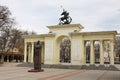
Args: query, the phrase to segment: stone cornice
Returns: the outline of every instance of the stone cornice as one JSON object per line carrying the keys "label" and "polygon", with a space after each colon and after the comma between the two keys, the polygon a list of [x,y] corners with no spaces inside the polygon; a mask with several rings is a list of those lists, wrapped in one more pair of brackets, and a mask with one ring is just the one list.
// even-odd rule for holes
{"label": "stone cornice", "polygon": [[53,36],[54,38],[55,34],[53,33],[48,33],[50,34],[46,34],[34,35],[24,35],[23,38],[39,38],[50,37],[48,36],[52,37]]}
{"label": "stone cornice", "polygon": [[85,28],[81,25],[79,24],[67,24],[65,25],[59,25],[47,26],[49,29],[58,28],[63,28],[74,27],[72,26],[76,27],[79,27],[81,29]]}
{"label": "stone cornice", "polygon": [[101,35],[110,34],[117,35],[117,31],[99,31],[97,32],[71,32],[70,35]]}

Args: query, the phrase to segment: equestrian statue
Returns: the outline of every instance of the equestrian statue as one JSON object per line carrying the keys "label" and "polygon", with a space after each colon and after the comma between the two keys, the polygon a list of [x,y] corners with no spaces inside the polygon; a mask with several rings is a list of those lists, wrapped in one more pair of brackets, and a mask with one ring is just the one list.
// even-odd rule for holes
{"label": "equestrian statue", "polygon": [[69,13],[65,10],[63,8],[63,12],[61,14],[62,17],[58,19],[60,20],[59,25],[70,24],[72,20],[72,19],[69,15]]}

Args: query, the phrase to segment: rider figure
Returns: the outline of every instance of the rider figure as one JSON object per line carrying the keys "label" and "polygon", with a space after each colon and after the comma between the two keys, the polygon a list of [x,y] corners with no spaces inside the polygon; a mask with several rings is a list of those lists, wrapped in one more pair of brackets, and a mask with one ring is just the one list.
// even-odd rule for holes
{"label": "rider figure", "polygon": [[68,24],[72,21],[71,17],[70,17],[68,12],[63,9],[63,11],[61,15],[62,15],[64,16],[60,18],[60,24],[59,22],[60,26],[62,24]]}
{"label": "rider figure", "polygon": [[68,12],[63,9],[63,11],[61,15],[64,15],[64,18],[67,18],[69,14]]}

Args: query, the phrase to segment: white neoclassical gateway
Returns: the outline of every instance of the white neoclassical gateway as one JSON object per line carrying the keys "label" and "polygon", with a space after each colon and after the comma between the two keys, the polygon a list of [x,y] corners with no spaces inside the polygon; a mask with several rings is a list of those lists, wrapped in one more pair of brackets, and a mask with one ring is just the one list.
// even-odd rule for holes
{"label": "white neoclassical gateway", "polygon": [[48,26],[48,27],[50,31],[48,34],[34,35],[28,36],[24,36],[25,43],[24,50],[24,62],[33,62],[34,45],[38,40],[41,42],[42,48],[42,63],[47,64],[61,64],[66,63],[72,65],[85,65],[86,63],[93,64],[98,63],[102,65],[104,65],[105,62],[107,62],[112,65],[114,64],[114,43],[115,35],[118,33],[115,31],[109,31],[91,32],[82,32],[80,31],[84,28],[79,24],[67,24],[69,25],[64,25]]}

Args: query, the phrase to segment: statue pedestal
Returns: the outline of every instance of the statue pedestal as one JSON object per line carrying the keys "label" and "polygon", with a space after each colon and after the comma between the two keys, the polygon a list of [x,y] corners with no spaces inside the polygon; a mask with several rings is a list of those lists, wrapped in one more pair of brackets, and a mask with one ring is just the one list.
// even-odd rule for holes
{"label": "statue pedestal", "polygon": [[41,69],[41,46],[39,40],[35,46],[34,55],[34,69],[28,70],[28,72],[41,72],[45,71]]}
{"label": "statue pedestal", "polygon": [[28,70],[28,72],[43,72],[44,70],[43,69],[39,70],[31,69],[32,70]]}

